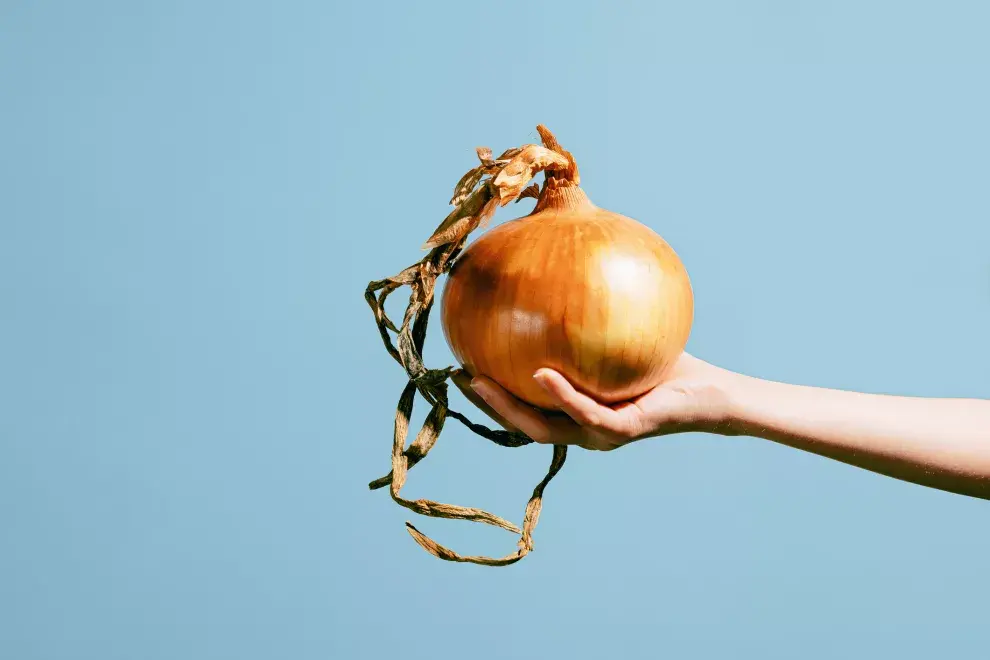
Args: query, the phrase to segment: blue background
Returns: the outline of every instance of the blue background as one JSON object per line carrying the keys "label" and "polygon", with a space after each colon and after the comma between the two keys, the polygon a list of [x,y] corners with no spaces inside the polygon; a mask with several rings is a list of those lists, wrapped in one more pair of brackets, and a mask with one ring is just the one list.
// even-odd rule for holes
{"label": "blue background", "polygon": [[[987,503],[902,483],[760,440],[693,435],[643,442],[607,455],[576,451],[548,493],[532,556],[508,569],[442,563],[418,549],[402,528],[408,514],[365,483],[388,471],[392,417],[404,375],[384,352],[361,294],[365,285],[419,259],[418,247],[445,214],[452,185],[474,163],[477,144],[499,150],[536,140],[535,124],[545,122],[579,160],[586,190],[597,204],[648,223],[676,247],[692,275],[698,306],[689,351],[732,370],[804,384],[913,395],[990,397],[990,122],[988,4],[977,2],[216,2],[0,2],[0,656],[9,660],[291,658],[977,657],[990,649],[990,528]],[[501,450],[452,423],[429,459],[413,472],[405,494],[483,507],[520,522],[526,498],[550,459],[548,447]],[[501,555],[514,549],[514,536],[478,525],[425,519],[420,529],[461,551]],[[443,367],[452,360],[436,325],[427,345],[428,364]],[[532,200],[499,211],[498,222],[531,208]]]}

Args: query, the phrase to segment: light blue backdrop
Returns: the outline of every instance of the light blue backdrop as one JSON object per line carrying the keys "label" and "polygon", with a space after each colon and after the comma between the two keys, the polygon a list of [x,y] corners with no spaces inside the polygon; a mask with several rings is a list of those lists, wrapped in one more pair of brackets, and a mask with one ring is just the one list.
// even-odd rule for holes
{"label": "light blue backdrop", "polygon": [[[414,262],[478,144],[499,150],[537,139],[534,125],[544,121],[579,159],[586,190],[596,203],[652,225],[679,251],[694,280],[698,315],[688,350],[728,368],[799,383],[904,394],[990,397],[990,112],[986,2],[190,2],[4,2],[0,11],[0,657],[11,660],[157,660],[383,658],[871,658],[986,657],[990,650],[990,509],[986,503],[905,484],[762,441],[693,435],[646,442],[609,454],[575,453],[548,493],[533,556],[501,571],[439,562],[417,548],[402,529],[408,514],[365,483],[387,471],[393,410],[404,376],[383,350],[361,293],[365,284]],[[519,521],[528,492],[546,469],[549,448],[499,449],[452,423],[430,458],[412,473],[407,494],[479,506]],[[417,519],[421,529],[461,551],[503,555],[515,546],[511,534],[464,523]],[[451,360],[437,325],[427,345],[428,362],[439,367]],[[499,211],[498,221],[531,207],[530,201]]]}

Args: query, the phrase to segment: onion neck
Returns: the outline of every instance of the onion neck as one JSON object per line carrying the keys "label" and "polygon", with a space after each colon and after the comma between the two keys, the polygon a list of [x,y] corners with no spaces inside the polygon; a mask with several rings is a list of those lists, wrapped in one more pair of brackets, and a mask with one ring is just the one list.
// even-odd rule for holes
{"label": "onion neck", "polygon": [[561,211],[588,210],[596,208],[583,190],[578,186],[568,182],[562,182],[556,185],[548,184],[542,192],[532,213],[534,214],[546,211]]}
{"label": "onion neck", "polygon": [[552,133],[541,123],[537,128],[545,148],[565,157],[567,161],[567,167],[546,168],[544,185],[532,214],[548,211],[559,212],[565,211],[590,210],[597,208],[590,200],[580,187],[580,176],[577,164],[571,153],[563,149]]}

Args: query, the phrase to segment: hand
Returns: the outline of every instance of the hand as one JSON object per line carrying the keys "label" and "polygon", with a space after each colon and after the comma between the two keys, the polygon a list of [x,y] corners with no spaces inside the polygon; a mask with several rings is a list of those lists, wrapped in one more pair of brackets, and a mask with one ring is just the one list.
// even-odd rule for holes
{"label": "hand", "polygon": [[551,395],[561,413],[541,411],[518,399],[490,379],[483,377],[471,378],[462,372],[453,379],[464,395],[506,429],[523,433],[538,443],[575,445],[592,450],[611,450],[643,438],[688,431],[727,432],[730,409],[728,389],[733,374],[685,353],[679,359],[664,382],[652,390],[630,401],[610,406],[603,405],[577,390],[558,372],[541,368],[533,377]]}

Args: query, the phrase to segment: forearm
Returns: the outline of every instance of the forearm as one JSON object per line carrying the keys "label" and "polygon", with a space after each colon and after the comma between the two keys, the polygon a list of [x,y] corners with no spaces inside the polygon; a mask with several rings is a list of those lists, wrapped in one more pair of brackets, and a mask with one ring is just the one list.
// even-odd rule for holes
{"label": "forearm", "polygon": [[730,433],[760,437],[904,480],[953,492],[990,499],[990,401],[967,399],[932,399],[868,394],[785,384],[738,375],[730,386]]}

